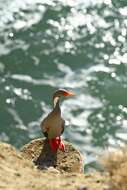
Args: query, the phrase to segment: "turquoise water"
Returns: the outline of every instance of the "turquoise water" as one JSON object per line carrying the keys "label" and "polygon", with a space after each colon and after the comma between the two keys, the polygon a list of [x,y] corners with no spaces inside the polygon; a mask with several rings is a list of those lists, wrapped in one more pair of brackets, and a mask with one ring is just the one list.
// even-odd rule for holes
{"label": "turquoise water", "polygon": [[72,98],[64,99],[61,102],[62,114],[66,121],[66,127],[63,138],[69,141],[77,146],[83,154],[87,163],[92,164],[98,155],[102,154],[106,150],[114,149],[124,145],[127,141],[127,4],[126,0],[97,0],[93,2],[92,0],[42,0],[20,0],[1,0],[0,3],[0,95],[0,140],[12,144],[18,148],[31,140],[42,136],[39,126],[41,119],[51,110],[52,106],[51,96],[54,91],[59,88],[65,88],[75,92],[76,96]]}

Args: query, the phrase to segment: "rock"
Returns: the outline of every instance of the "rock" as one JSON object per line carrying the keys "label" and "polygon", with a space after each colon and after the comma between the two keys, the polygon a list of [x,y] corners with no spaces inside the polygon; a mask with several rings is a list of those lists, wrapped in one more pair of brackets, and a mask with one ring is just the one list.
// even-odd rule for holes
{"label": "rock", "polygon": [[77,190],[88,190],[87,186],[83,185],[80,185],[80,188],[79,186]]}
{"label": "rock", "polygon": [[109,173],[110,176],[108,184],[109,184],[108,186],[110,190],[114,189],[117,190],[127,190],[127,145],[119,149],[112,152],[107,152],[103,157],[101,160],[102,164],[105,166],[105,170]]}
{"label": "rock", "polygon": [[27,144],[21,149],[21,153],[23,157],[30,160],[34,162],[38,169],[46,169],[49,167],[53,167],[61,172],[76,172],[80,173],[83,172],[83,160],[81,155],[79,151],[76,149],[69,143],[65,141],[64,140],[65,146],[65,152],[63,152],[59,150],[56,153],[52,152],[48,143],[47,140],[41,139],[34,139],[36,140],[32,140],[31,142]]}
{"label": "rock", "polygon": [[[39,189],[47,190],[75,190],[79,189],[98,190],[104,190],[107,181],[107,177],[96,172],[91,174],[87,175],[80,173],[68,173],[66,172],[62,173],[53,167],[49,167],[47,170],[43,170],[43,172],[40,172],[36,167],[30,160],[26,159],[22,156],[24,154],[15,150],[15,148],[5,143],[0,143],[0,190],[12,190],[16,189],[21,190],[41,190]],[[100,183],[96,183],[97,179],[101,182]]]}

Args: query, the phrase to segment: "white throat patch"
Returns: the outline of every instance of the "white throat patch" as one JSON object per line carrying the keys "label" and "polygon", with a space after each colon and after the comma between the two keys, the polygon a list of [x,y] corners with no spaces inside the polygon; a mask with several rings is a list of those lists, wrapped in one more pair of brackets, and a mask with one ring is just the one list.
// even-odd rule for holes
{"label": "white throat patch", "polygon": [[59,97],[55,97],[54,100],[54,108],[59,100]]}

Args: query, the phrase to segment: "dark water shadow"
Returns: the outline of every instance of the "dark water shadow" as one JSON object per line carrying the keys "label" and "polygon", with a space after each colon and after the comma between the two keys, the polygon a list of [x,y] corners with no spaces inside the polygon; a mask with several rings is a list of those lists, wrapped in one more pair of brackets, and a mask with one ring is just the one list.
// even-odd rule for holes
{"label": "dark water shadow", "polygon": [[52,167],[56,167],[57,161],[57,152],[52,152],[52,151],[47,140],[44,140],[44,142],[43,147],[39,156],[33,161],[36,166],[37,164],[37,168],[40,169],[45,169],[52,166]]}

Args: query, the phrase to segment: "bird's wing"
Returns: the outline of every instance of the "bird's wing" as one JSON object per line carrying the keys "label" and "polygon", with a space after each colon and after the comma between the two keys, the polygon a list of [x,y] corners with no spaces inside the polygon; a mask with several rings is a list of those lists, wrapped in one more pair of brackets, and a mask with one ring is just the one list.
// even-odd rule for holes
{"label": "bird's wing", "polygon": [[[53,134],[54,132],[53,127],[54,129],[53,125],[54,127],[58,121],[59,125],[59,128],[61,125],[61,135],[64,131],[64,128],[65,122],[61,117],[54,120],[54,114],[53,116],[51,112],[41,123],[41,126],[40,124],[43,133],[45,137],[48,137],[49,135],[49,130],[50,130],[50,134],[51,136],[51,130],[52,132]],[[51,129],[51,128],[52,125],[52,130],[49,129]],[[57,134],[57,131],[56,132]]]}
{"label": "bird's wing", "polygon": [[49,129],[47,123],[47,117],[42,121],[40,126],[45,137],[48,137],[48,131]]}
{"label": "bird's wing", "polygon": [[61,124],[62,129],[61,134],[64,132],[65,120],[62,119],[62,126]]}

